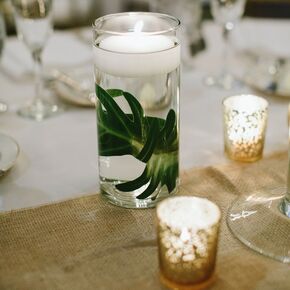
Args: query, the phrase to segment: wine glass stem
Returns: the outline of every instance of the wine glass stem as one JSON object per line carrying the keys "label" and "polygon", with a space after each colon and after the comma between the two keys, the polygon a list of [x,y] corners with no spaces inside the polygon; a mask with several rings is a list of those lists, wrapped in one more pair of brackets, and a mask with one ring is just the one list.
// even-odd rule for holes
{"label": "wine glass stem", "polygon": [[229,44],[230,46],[229,39],[229,35],[232,29],[230,29],[226,26],[228,25],[226,23],[223,27],[223,35],[224,43],[223,56],[224,60],[223,75],[226,76],[229,74],[229,55],[230,49]]}
{"label": "wine glass stem", "polygon": [[35,83],[35,95],[33,103],[38,107],[42,106],[43,105],[42,98],[43,78],[43,74],[42,57],[41,59],[42,52],[41,50],[37,50],[31,53],[34,61],[34,65]]}
{"label": "wine glass stem", "polygon": [[287,183],[287,187],[286,194],[280,206],[280,208],[283,214],[284,214],[290,218],[290,150],[289,148],[288,159],[288,168]]}

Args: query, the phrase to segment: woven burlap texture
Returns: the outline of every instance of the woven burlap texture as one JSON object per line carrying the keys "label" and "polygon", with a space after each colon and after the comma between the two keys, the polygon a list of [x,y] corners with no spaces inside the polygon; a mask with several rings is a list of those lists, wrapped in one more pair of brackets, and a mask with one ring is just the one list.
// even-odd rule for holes
{"label": "woven burlap texture", "polygon": [[[160,283],[157,253],[155,218],[155,209],[137,210],[128,210],[111,205],[97,194],[30,209],[20,210],[0,214],[0,289],[26,290],[53,289],[96,289],[100,290],[131,289],[164,289]],[[218,204],[223,212],[217,264],[217,280],[211,289],[232,290],[267,289],[275,290],[290,289],[289,265],[277,262],[251,251],[232,236],[225,222],[226,211],[236,196],[266,186],[283,186],[286,180],[287,162],[287,153],[279,153],[253,164],[231,164],[190,170],[182,173],[182,179],[179,194],[206,197]]]}

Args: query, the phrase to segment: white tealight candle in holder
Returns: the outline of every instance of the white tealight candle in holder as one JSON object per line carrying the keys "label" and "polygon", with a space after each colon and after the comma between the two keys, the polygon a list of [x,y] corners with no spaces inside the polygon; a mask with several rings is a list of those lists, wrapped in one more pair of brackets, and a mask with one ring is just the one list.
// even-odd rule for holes
{"label": "white tealight candle in holder", "polygon": [[181,196],[167,199],[158,204],[157,209],[159,260],[161,275],[161,280],[167,287],[175,289],[203,289],[209,286],[213,281],[213,275],[215,267],[219,227],[221,216],[221,212],[217,205],[208,200],[203,198]]}
{"label": "white tealight candle in holder", "polygon": [[262,158],[267,120],[268,108],[268,103],[264,98],[251,95],[239,95],[226,98],[223,102],[224,114],[224,137],[225,151],[229,158],[239,161],[252,162]]}

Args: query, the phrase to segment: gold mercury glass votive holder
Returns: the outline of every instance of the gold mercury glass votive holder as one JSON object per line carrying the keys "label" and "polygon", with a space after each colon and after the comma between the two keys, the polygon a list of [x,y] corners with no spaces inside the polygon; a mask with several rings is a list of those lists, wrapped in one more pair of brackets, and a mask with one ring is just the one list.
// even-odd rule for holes
{"label": "gold mercury glass votive holder", "polygon": [[230,159],[238,161],[251,162],[261,159],[263,154],[264,143],[268,112],[268,103],[264,98],[252,95],[238,95],[225,98],[223,102],[224,116],[224,140],[225,152]]}
{"label": "gold mercury glass votive holder", "polygon": [[166,199],[157,205],[157,231],[159,254],[160,276],[162,283],[172,289],[205,289],[213,283],[220,221],[221,217],[221,213],[219,207],[212,202],[204,198],[180,196]]}

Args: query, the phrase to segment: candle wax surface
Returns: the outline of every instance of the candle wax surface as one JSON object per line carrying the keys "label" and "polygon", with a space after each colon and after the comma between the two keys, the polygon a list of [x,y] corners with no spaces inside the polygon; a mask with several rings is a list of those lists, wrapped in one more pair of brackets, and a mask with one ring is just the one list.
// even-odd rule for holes
{"label": "candle wax surface", "polygon": [[156,75],[167,74],[178,68],[180,61],[180,45],[175,40],[175,38],[163,35],[150,35],[142,33],[134,33],[136,32],[123,35],[113,35],[98,40],[94,47],[94,58],[95,66],[99,72],[105,73],[113,76],[134,78],[139,77],[146,77]]}
{"label": "candle wax surface", "polygon": [[191,229],[196,230],[208,228],[219,221],[221,216],[219,208],[212,202],[204,198],[192,197],[176,197],[168,199],[160,203],[157,208],[157,214],[159,218],[162,222],[165,222],[168,226],[181,229],[185,227]]}
{"label": "candle wax surface", "polygon": [[268,105],[267,101],[261,97],[256,96],[252,95],[239,95],[235,96],[229,97],[224,100],[224,104],[226,108],[233,110],[249,112],[254,112],[260,110],[266,109]]}
{"label": "candle wax surface", "polygon": [[174,47],[174,41],[169,37],[162,35],[153,35],[149,36],[136,33],[132,33],[131,35],[117,36],[111,36],[104,39],[99,43],[99,47],[106,50],[114,52],[125,53],[147,53],[160,51],[172,48]]}

